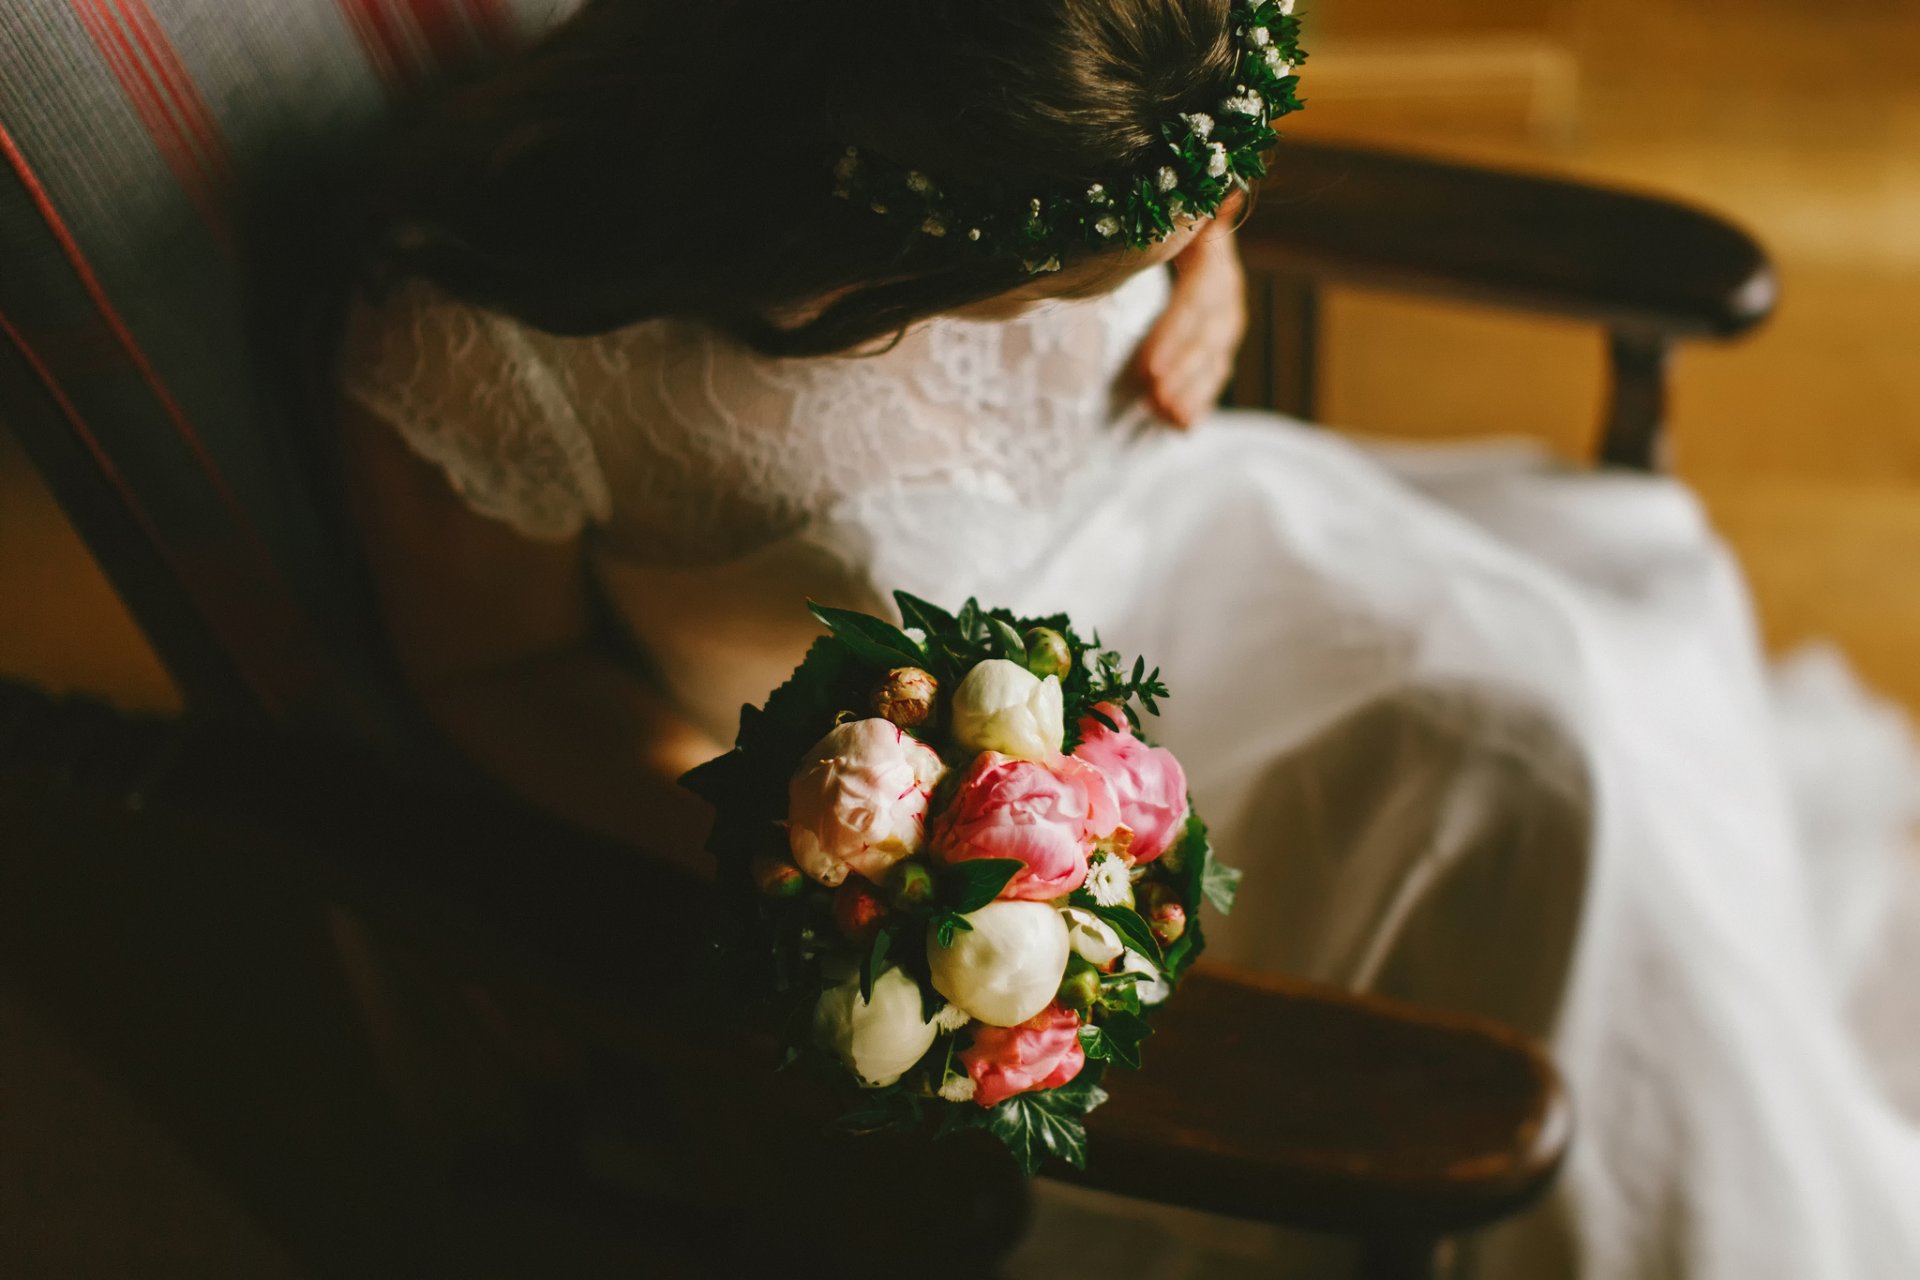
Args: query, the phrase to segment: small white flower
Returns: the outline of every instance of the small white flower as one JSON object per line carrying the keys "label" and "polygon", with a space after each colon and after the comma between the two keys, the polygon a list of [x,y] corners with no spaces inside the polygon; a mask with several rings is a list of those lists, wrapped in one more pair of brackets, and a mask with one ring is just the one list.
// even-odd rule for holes
{"label": "small white flower", "polygon": [[887,206],[879,202],[873,202],[870,206],[871,210],[876,214],[885,215],[890,211]]}
{"label": "small white flower", "polygon": [[1120,971],[1142,974],[1142,980],[1135,984],[1144,1006],[1152,1006],[1164,1002],[1172,993],[1172,987],[1161,974],[1160,970],[1151,960],[1137,952],[1128,949],[1120,965]]}
{"label": "small white flower", "polygon": [[1229,158],[1227,150],[1223,144],[1217,142],[1209,144],[1209,151],[1208,172],[1209,176],[1217,178],[1225,176],[1229,168]]}
{"label": "small white flower", "polygon": [[935,1017],[934,1025],[943,1033],[957,1032],[969,1024],[972,1020],[970,1015],[964,1010],[953,1004],[946,1004]]}
{"label": "small white flower", "polygon": [[1085,886],[1099,905],[1109,907],[1132,905],[1134,898],[1127,864],[1121,859],[1108,853],[1096,857],[1091,863]]}
{"label": "small white flower", "polygon": [[1156,179],[1156,183],[1159,191],[1164,193],[1173,191],[1179,184],[1179,175],[1171,166],[1159,169]]}
{"label": "small white flower", "polygon": [[1054,256],[1036,265],[1031,269],[1033,274],[1046,274],[1060,271],[1062,267],[1061,261],[1058,257]]}
{"label": "small white flower", "polygon": [[1069,944],[1073,952],[1098,968],[1105,969],[1121,958],[1126,949],[1114,930],[1094,912],[1082,908],[1067,907],[1062,909],[1062,916],[1068,928]]}
{"label": "small white flower", "polygon": [[1103,237],[1111,238],[1117,235],[1121,229],[1121,224],[1115,216],[1110,214],[1103,217],[1094,224],[1094,230]]}
{"label": "small white flower", "polygon": [[859,155],[857,149],[849,147],[843,157],[836,163],[835,172],[837,177],[843,182],[849,182],[858,174],[860,167]]}
{"label": "small white flower", "polygon": [[942,1098],[950,1102],[963,1103],[972,1101],[976,1093],[977,1087],[975,1082],[970,1076],[958,1075],[950,1077],[940,1086],[939,1093]]}
{"label": "small white flower", "polygon": [[1280,50],[1276,48],[1268,48],[1265,54],[1265,60],[1270,70],[1277,76],[1283,77],[1292,74],[1292,66],[1283,60]]}
{"label": "small white flower", "polygon": [[1040,199],[1036,197],[1030,200],[1030,216],[1038,220],[1042,213],[1042,203]]}
{"label": "small white flower", "polygon": [[1210,138],[1216,123],[1211,116],[1205,113],[1193,113],[1183,114],[1181,118],[1188,124],[1193,135],[1203,140]]}
{"label": "small white flower", "polygon": [[1269,29],[1265,27],[1260,27],[1252,30],[1249,34],[1250,41],[1255,48],[1268,48],[1271,43],[1271,35]]}
{"label": "small white flower", "polygon": [[948,227],[944,220],[937,215],[931,215],[923,221],[921,229],[923,233],[931,237],[940,238],[946,236],[948,232]]}
{"label": "small white flower", "polygon": [[1281,0],[1280,11],[1283,16],[1291,16],[1295,8],[1295,0]]}
{"label": "small white flower", "polygon": [[1256,91],[1244,90],[1241,94],[1224,100],[1220,106],[1223,111],[1246,116],[1259,116],[1264,112],[1265,103],[1261,95]]}
{"label": "small white flower", "polygon": [[981,240],[982,236],[982,231],[978,228],[973,228],[968,231],[967,238],[970,242],[977,242]]}
{"label": "small white flower", "polygon": [[1088,189],[1086,197],[1089,202],[1099,206],[1109,203],[1109,198],[1103,184],[1095,183]]}
{"label": "small white flower", "polygon": [[926,195],[932,193],[935,186],[927,176],[916,171],[910,171],[906,177],[906,183],[909,189],[918,194]]}

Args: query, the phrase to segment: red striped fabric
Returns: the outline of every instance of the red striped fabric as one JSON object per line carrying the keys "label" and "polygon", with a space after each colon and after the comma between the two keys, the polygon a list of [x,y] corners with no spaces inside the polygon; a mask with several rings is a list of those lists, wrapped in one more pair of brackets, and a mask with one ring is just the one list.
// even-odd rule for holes
{"label": "red striped fabric", "polygon": [[342,12],[361,44],[371,64],[391,93],[413,93],[431,82],[438,73],[461,66],[478,54],[506,52],[518,42],[517,25],[503,0],[338,0]]}
{"label": "red striped fabric", "polygon": [[[61,250],[93,306],[196,461],[240,536],[246,552],[239,564],[184,577],[190,586],[197,579],[204,588],[209,575],[221,580],[222,585],[201,597],[209,615],[234,623],[239,613],[247,614],[244,634],[257,641],[235,656],[246,667],[256,661],[274,664],[281,679],[272,687],[282,690],[314,688],[324,657],[315,649],[313,632],[299,620],[304,612],[280,572],[271,550],[177,400],[161,378],[115,305],[11,132],[0,121],[0,155],[10,167]],[[13,331],[9,336],[45,380],[57,402],[72,405],[48,368]],[[281,698],[269,698],[270,708],[285,707]],[[85,439],[93,438],[76,422]]]}
{"label": "red striped fabric", "polygon": [[107,8],[107,0],[69,0],[75,14],[179,184],[219,242],[231,247],[233,236],[223,192],[193,139],[190,128],[157,69],[140,54],[129,32]]}
{"label": "red striped fabric", "polygon": [[155,67],[163,86],[175,106],[218,194],[231,195],[238,187],[234,164],[221,128],[209,110],[192,77],[146,0],[108,0],[111,7],[117,10],[147,60]]}

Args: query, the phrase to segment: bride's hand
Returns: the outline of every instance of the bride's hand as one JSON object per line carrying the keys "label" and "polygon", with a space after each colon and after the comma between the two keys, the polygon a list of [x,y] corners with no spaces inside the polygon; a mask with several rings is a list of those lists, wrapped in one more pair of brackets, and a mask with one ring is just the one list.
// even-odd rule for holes
{"label": "bride's hand", "polygon": [[1214,407],[1231,378],[1246,328],[1245,278],[1234,235],[1238,200],[1229,202],[1172,260],[1175,279],[1168,307],[1143,342],[1135,358],[1135,370],[1155,411],[1182,430],[1194,426]]}

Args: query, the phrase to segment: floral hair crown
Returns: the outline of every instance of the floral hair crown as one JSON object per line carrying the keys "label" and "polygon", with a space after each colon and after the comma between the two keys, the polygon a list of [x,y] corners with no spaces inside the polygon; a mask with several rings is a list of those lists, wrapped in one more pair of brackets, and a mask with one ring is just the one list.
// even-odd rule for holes
{"label": "floral hair crown", "polygon": [[1182,216],[1211,217],[1235,191],[1245,189],[1268,173],[1265,153],[1278,140],[1271,123],[1302,108],[1295,71],[1307,56],[1298,46],[1300,20],[1293,13],[1295,0],[1234,0],[1230,11],[1233,36],[1239,47],[1234,92],[1218,104],[1216,113],[1182,113],[1162,128],[1171,156],[1151,171],[1111,187],[1097,182],[1083,192],[1023,196],[998,190],[974,207],[952,198],[929,176],[850,146],[836,162],[834,195],[910,225],[928,237],[960,236],[987,254],[1018,257],[1031,275],[1060,270],[1063,255],[1081,246],[1103,251],[1121,245],[1141,250],[1169,238]]}

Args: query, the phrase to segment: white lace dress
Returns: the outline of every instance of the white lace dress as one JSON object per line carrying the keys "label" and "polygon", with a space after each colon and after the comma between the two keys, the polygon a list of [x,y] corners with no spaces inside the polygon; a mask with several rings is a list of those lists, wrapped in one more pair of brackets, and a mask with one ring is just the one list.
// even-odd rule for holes
{"label": "white lace dress", "polygon": [[[1226,855],[1248,871],[1241,909],[1214,934],[1223,957],[1495,1015],[1551,1040],[1570,1077],[1581,1125],[1571,1165],[1553,1203],[1470,1244],[1463,1271],[1485,1277],[1904,1280],[1920,1275],[1920,1131],[1890,1100],[1888,1054],[1870,1061],[1849,1017],[1915,805],[1905,726],[1859,694],[1831,657],[1804,657],[1781,685],[1764,669],[1742,584],[1685,490],[1657,479],[1559,472],[1527,448],[1375,449],[1274,417],[1224,414],[1188,435],[1152,426],[1117,377],[1165,297],[1164,275],[1150,272],[1105,300],[1052,305],[1010,323],[934,322],[879,357],[769,361],[693,325],[654,322],[593,340],[546,337],[410,285],[353,324],[346,386],[481,510],[538,539],[582,534],[598,580],[674,699],[720,737],[787,672],[813,635],[805,599],[880,610],[896,586],[950,604],[972,595],[1034,613],[1066,609],[1121,648],[1152,654],[1175,691],[1157,733],[1181,755]],[[1115,1218],[1114,1205],[1058,1194],[1019,1269],[1035,1275],[1264,1274],[1302,1247],[1264,1232],[1183,1231],[1179,1215]],[[1920,1040],[1920,1009],[1908,1004],[1875,1031],[1883,1050]]]}

